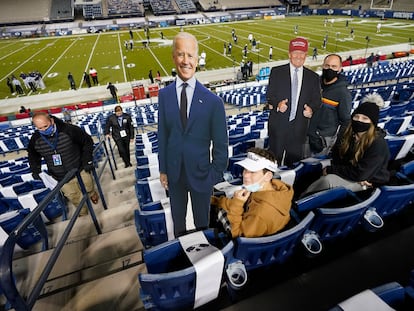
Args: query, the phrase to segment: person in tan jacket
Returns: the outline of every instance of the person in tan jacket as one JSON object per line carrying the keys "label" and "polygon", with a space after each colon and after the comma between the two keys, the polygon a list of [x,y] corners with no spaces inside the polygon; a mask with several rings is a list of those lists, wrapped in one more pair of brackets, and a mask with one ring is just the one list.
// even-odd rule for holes
{"label": "person in tan jacket", "polygon": [[259,237],[273,234],[283,229],[290,219],[290,210],[294,191],[292,187],[277,179],[273,179],[273,173],[277,171],[277,165],[275,157],[271,151],[258,148],[252,148],[248,150],[247,157],[243,160],[235,163],[244,168],[243,175],[243,188],[234,192],[233,198],[228,198],[224,196],[211,198],[211,205],[219,209],[219,215],[224,210],[229,223],[232,237],[244,236],[245,237]]}

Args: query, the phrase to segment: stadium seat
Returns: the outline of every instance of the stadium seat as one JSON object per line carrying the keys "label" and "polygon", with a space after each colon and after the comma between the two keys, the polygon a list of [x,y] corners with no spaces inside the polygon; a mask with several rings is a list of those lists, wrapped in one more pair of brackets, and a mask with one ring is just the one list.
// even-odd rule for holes
{"label": "stadium seat", "polygon": [[336,306],[328,310],[331,311],[356,310],[366,310],[367,307],[370,306],[370,310],[382,311],[390,310],[394,310],[403,303],[406,298],[406,292],[403,286],[396,282],[390,282],[374,288],[370,290],[366,290],[355,295],[340,303]]}
{"label": "stadium seat", "polygon": [[387,142],[390,152],[390,160],[399,160],[405,158],[412,148],[414,143],[414,134],[407,134],[409,135],[397,136],[388,136],[388,134],[385,138]]}
{"label": "stadium seat", "polygon": [[[303,241],[302,241],[310,254],[320,253],[321,250],[317,251],[313,249],[314,244],[322,246],[322,242],[345,237],[361,223],[367,226],[371,226],[372,230],[378,229],[378,223],[372,223],[372,217],[364,217],[366,211],[373,206],[373,202],[379,197],[381,191],[377,189],[370,193],[367,199],[362,200],[357,198],[351,191],[333,188],[304,199],[297,201],[297,210],[302,212],[311,205],[318,206],[316,209],[312,209],[315,214],[315,217]],[[328,195],[332,192],[332,198]],[[370,210],[375,216],[374,211]],[[309,201],[315,200],[314,203]]]}
{"label": "stadium seat", "polygon": [[414,160],[411,161],[406,163],[401,166],[399,170],[396,174],[397,178],[398,178],[407,182],[408,183],[414,184]]}
{"label": "stadium seat", "polygon": [[160,244],[164,242],[168,241],[167,228],[166,229],[165,215],[164,211],[160,205],[159,210],[144,211],[146,210],[138,210],[138,209],[134,211],[135,223],[136,229],[141,242],[145,248],[149,248]]}
{"label": "stadium seat", "polygon": [[[42,221],[36,221],[36,224],[31,225],[26,229],[16,243],[23,249],[28,249],[31,245],[36,244],[44,238],[44,247],[48,248],[47,247],[47,234],[46,229]],[[16,228],[31,211],[28,209],[22,209],[14,211],[10,211],[0,215],[0,225],[5,232],[9,234],[16,229]]]}
{"label": "stadium seat", "polygon": [[391,215],[398,213],[406,207],[414,202],[414,184],[408,184],[410,185],[390,186],[380,186],[380,195],[371,204],[371,206],[375,207],[376,211],[380,216],[380,217],[385,218]]}
{"label": "stadium seat", "polygon": [[248,271],[273,264],[280,264],[286,261],[292,254],[296,246],[302,238],[303,233],[307,230],[314,218],[314,214],[310,212],[302,220],[291,228],[283,230],[272,235],[261,237],[252,238],[238,237],[235,241],[234,252],[233,257],[237,260],[241,260],[247,271]]}
{"label": "stadium seat", "polygon": [[140,206],[154,201],[159,201],[162,199],[167,198],[166,190],[162,186],[159,179],[153,179],[143,178],[145,179],[140,179],[136,181],[135,187],[136,195]]}
{"label": "stadium seat", "polygon": [[[194,308],[196,302],[195,299],[198,280],[195,266],[190,262],[178,239],[174,239],[144,251],[144,261],[146,265],[148,273],[140,273],[138,277],[141,288],[140,291],[140,297],[146,309],[152,308],[160,310],[189,310]],[[204,251],[211,248],[207,247],[211,244],[219,249],[224,259],[224,265],[226,265],[226,259],[233,249],[233,243],[226,240],[224,237],[215,235],[214,231],[210,229],[202,232],[210,244],[203,244],[197,245],[201,248],[190,248],[197,250]],[[220,284],[222,280],[222,270],[219,279],[214,280],[216,284]],[[206,261],[207,266],[216,264],[210,261]],[[208,285],[205,289],[211,290]],[[210,272],[211,269],[205,269]],[[186,249],[187,252],[191,251]]]}

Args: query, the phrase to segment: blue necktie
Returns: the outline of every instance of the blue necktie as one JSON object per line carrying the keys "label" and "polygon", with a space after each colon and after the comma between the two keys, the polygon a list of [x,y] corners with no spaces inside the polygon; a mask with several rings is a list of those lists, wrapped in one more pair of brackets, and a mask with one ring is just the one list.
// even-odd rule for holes
{"label": "blue necktie", "polygon": [[295,119],[297,110],[297,103],[298,83],[298,68],[295,68],[292,81],[291,90],[291,109],[289,119],[289,121],[293,121]]}
{"label": "blue necktie", "polygon": [[122,117],[118,117],[118,122],[120,127],[122,127]]}
{"label": "blue necktie", "polygon": [[183,127],[184,128],[186,127],[187,117],[187,99],[186,88],[188,85],[187,83],[183,83],[182,86],[180,102],[180,114]]}

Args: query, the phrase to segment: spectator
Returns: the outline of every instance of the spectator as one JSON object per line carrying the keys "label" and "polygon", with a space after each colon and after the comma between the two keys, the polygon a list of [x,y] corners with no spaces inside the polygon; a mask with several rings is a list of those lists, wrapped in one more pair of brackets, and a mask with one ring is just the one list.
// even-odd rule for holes
{"label": "spectator", "polygon": [[289,47],[289,55],[290,63],[272,68],[270,75],[266,98],[270,100],[270,112],[268,124],[269,142],[269,148],[275,155],[277,160],[280,165],[291,165],[307,156],[304,152],[307,135],[309,120],[321,104],[320,85],[320,80],[318,75],[309,69],[303,67],[307,55],[308,47],[308,43],[306,39],[300,37],[290,40]]}
{"label": "spectator", "polygon": [[347,126],[350,120],[350,116],[352,105],[352,99],[350,91],[348,89],[348,83],[346,78],[340,74],[342,70],[342,60],[340,56],[336,54],[330,54],[324,58],[321,81],[322,89],[322,104],[320,109],[316,111],[310,121],[309,130],[309,142],[311,151],[316,154],[321,155],[328,155],[337,138],[338,132],[342,137],[342,133]]}
{"label": "spectator", "polygon": [[293,188],[278,179],[274,179],[273,175],[277,170],[277,164],[274,156],[270,151],[258,148],[252,148],[248,150],[247,156],[244,160],[234,163],[243,167],[243,188],[234,192],[233,198],[219,197],[211,197],[211,205],[218,208],[218,214],[227,218],[230,225],[231,234],[233,238],[240,236],[247,237],[258,237],[273,234],[284,228],[289,221],[291,204],[293,196]]}
{"label": "spectator", "polygon": [[[40,180],[39,174],[41,173],[42,157],[46,162],[48,174],[58,181],[62,180],[68,171],[72,169],[78,169],[92,203],[97,204],[99,197],[95,190],[91,172],[94,168],[93,163],[93,141],[90,135],[78,127],[64,122],[56,117],[50,116],[46,113],[42,112],[38,112],[33,115],[32,121],[37,130],[32,136],[29,142],[28,149],[28,158],[33,177]],[[77,180],[77,178],[73,178],[64,185],[61,190],[65,197],[76,206],[80,204],[83,195]],[[88,212],[86,205],[83,205],[80,215],[86,215]]]}
{"label": "spectator", "polygon": [[193,214],[196,230],[201,230],[208,227],[209,223],[210,198],[213,189],[213,185],[222,180],[224,171],[227,167],[228,153],[228,140],[226,119],[223,101],[197,81],[194,75],[196,70],[198,59],[198,42],[194,36],[186,32],[179,32],[173,39],[173,58],[178,74],[174,82],[159,91],[158,153],[160,176],[160,182],[169,192],[172,216],[174,224],[174,232],[176,237],[186,233],[186,216],[188,197],[190,193]]}
{"label": "spectator", "polygon": [[360,105],[352,112],[352,120],[346,129],[342,137],[339,138],[332,151],[332,164],[323,170],[323,176],[309,186],[303,195],[341,186],[354,191],[359,191],[364,190],[368,187],[374,187],[382,185],[389,181],[390,174],[387,168],[390,155],[388,145],[384,138],[386,134],[381,128],[377,127],[379,116],[379,110],[384,104],[383,100],[379,94],[368,94],[362,99]]}
{"label": "spectator", "polygon": [[132,167],[130,159],[130,143],[133,143],[135,138],[135,133],[131,117],[129,114],[123,112],[121,105],[117,105],[114,110],[114,114],[109,116],[106,121],[104,132],[107,138],[112,136],[117,146],[120,156],[124,162],[125,168]]}
{"label": "spectator", "polygon": [[26,108],[24,106],[20,106],[20,108],[18,112],[20,113],[24,113],[28,112]]}

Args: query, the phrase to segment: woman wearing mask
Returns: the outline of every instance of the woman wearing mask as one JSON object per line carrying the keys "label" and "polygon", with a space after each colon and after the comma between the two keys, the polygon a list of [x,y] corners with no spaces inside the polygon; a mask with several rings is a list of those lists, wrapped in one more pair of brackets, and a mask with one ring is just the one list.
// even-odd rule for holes
{"label": "woman wearing mask", "polygon": [[293,194],[293,188],[277,179],[273,179],[273,175],[277,168],[277,164],[274,156],[270,151],[258,148],[252,148],[248,150],[247,156],[244,160],[234,163],[243,167],[243,188],[234,192],[233,198],[221,197],[212,197],[211,201],[211,205],[218,208],[220,217],[226,217],[229,224],[232,237],[244,236],[245,237],[258,237],[272,234],[283,229],[290,219],[290,211]]}
{"label": "woman wearing mask", "polygon": [[379,94],[369,94],[363,98],[360,104],[353,112],[351,122],[347,127],[342,137],[339,138],[332,150],[332,164],[323,170],[323,176],[309,186],[303,195],[340,186],[343,186],[353,191],[361,191],[367,188],[384,184],[389,181],[390,174],[387,168],[390,155],[387,143],[384,138],[386,134],[383,130],[377,127],[379,116],[379,110],[384,104],[383,100]]}

